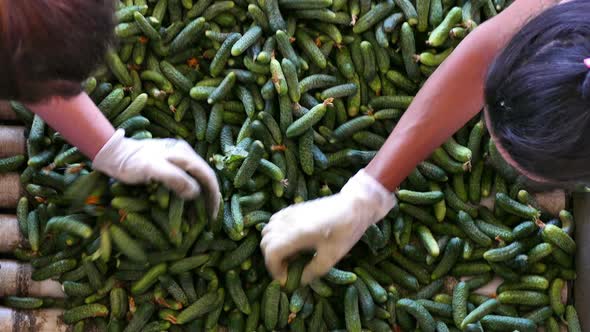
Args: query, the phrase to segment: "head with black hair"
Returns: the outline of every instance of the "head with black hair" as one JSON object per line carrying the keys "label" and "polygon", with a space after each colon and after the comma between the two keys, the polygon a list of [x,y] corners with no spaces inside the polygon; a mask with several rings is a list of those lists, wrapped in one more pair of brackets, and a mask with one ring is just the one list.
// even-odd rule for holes
{"label": "head with black hair", "polygon": [[518,32],[490,67],[485,84],[485,97],[487,126],[506,159],[531,178],[565,186],[581,182],[590,183],[590,68],[585,63],[585,59],[590,58],[590,0],[577,0],[552,7],[533,19]]}
{"label": "head with black hair", "polygon": [[14,99],[26,102],[37,102],[54,96],[70,97],[81,93],[80,83],[102,61],[106,48],[110,45],[114,23],[114,0],[0,0],[0,99]]}

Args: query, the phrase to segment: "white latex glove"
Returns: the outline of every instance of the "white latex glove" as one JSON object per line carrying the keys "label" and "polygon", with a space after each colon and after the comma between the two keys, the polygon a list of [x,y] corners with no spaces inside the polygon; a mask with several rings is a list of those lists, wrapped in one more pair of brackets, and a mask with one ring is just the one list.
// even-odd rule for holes
{"label": "white latex glove", "polygon": [[221,196],[217,179],[214,172],[204,160],[196,154],[186,141],[171,139],[160,139],[136,140],[125,137],[124,130],[117,130],[96,156],[93,162],[93,168],[121,181],[128,184],[138,184],[159,181],[185,199],[193,199],[203,191],[207,199],[207,208],[213,218],[217,216]]}
{"label": "white latex glove", "polygon": [[261,248],[264,255],[267,267],[274,278],[284,284],[287,278],[288,260],[301,251],[315,250],[316,254],[304,269],[301,280],[301,284],[307,284],[316,278],[324,275],[357,243],[368,227],[380,221],[396,204],[395,195],[389,191],[373,178],[361,170],[343,187],[340,193],[327,197],[295,205],[284,209],[272,216],[269,224],[264,227],[262,234]]}

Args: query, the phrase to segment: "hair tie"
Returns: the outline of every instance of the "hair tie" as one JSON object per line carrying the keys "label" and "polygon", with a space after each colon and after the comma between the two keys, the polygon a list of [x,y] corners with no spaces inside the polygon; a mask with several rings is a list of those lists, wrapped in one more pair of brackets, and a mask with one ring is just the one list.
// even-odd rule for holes
{"label": "hair tie", "polygon": [[584,63],[590,70],[590,58],[586,58],[585,60],[584,58]]}

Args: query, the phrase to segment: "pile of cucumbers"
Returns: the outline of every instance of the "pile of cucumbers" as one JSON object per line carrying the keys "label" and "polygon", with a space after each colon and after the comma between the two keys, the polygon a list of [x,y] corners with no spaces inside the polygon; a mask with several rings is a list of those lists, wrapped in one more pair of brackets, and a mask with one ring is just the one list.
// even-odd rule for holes
{"label": "pile of cucumbers", "polygon": [[[217,331],[221,326],[233,331],[511,331],[532,332],[544,325],[547,331],[559,331],[559,325],[567,324],[569,331],[581,331],[573,305],[562,302],[561,292],[576,276],[574,264],[573,217],[567,210],[554,217],[541,209],[524,187],[522,179],[502,160],[478,115],[414,170],[396,193],[400,204],[369,230],[347,256],[325,276],[306,286],[300,285],[301,273],[309,257],[297,257],[290,263],[287,283],[283,286],[268,275],[259,249],[260,233],[273,213],[289,205],[337,193],[350,177],[374,157],[426,78],[481,21],[492,17],[507,5],[501,0],[233,0],[116,0],[117,45],[107,52],[104,66],[82,85],[108,119],[134,139],[173,137],[185,139],[215,168],[222,190],[223,200],[218,219],[210,221],[203,200],[184,201],[160,185],[129,186],[91,170],[91,162],[19,102],[11,105],[28,128],[27,155],[0,160],[0,171],[22,170],[21,180],[27,192],[18,205],[18,222],[29,246],[15,250],[15,257],[34,265],[33,280],[59,279],[67,296],[63,320],[79,332],[92,325],[103,331]],[[34,309],[55,303],[47,299],[7,297],[2,304],[17,308]],[[476,292],[496,276],[504,280],[495,292]],[[495,206],[491,210],[479,204],[482,199],[495,196]]]}

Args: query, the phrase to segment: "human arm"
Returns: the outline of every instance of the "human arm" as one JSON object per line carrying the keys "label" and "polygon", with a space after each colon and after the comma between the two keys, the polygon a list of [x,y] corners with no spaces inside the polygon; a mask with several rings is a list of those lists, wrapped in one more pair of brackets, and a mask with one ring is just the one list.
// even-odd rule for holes
{"label": "human arm", "polygon": [[47,101],[27,105],[30,110],[41,117],[50,126],[60,133],[67,141],[72,142],[86,156],[93,160],[100,150],[113,135],[116,131],[111,124],[103,115],[87,94],[83,93],[75,97],[70,98],[56,97],[52,97]]}
{"label": "human arm", "polygon": [[519,0],[491,20],[484,23],[468,35],[465,39],[424,84],[386,142],[365,170],[388,190],[393,191],[411,172],[417,164],[428,157],[430,153],[444,142],[483,108],[483,92],[485,76],[487,69],[495,57],[521,27],[530,19],[556,3],[554,0]]}
{"label": "human arm", "polygon": [[335,195],[290,207],[274,215],[264,230],[261,245],[268,269],[276,279],[285,282],[288,258],[303,250],[316,250],[316,255],[303,271],[302,282],[306,283],[324,274],[345,255],[360,238],[367,228],[381,220],[396,203],[395,196],[391,193],[419,162],[427,158],[431,152],[480,111],[483,105],[483,88],[486,70],[496,55],[525,22],[532,16],[537,15],[544,9],[554,4],[553,0],[519,0],[497,17],[482,25],[469,35],[453,53],[436,71],[422,88],[378,154],[366,168],[350,179],[341,192]]}
{"label": "human arm", "polygon": [[215,174],[205,161],[184,141],[169,139],[136,140],[125,138],[123,130],[116,131],[87,94],[82,93],[77,96],[69,98],[54,96],[45,101],[26,105],[84,154],[92,160],[94,168],[125,183],[138,184],[153,181],[159,181],[186,199],[193,198],[202,192],[207,197],[208,209],[213,217],[217,214],[220,198],[219,188]]}

